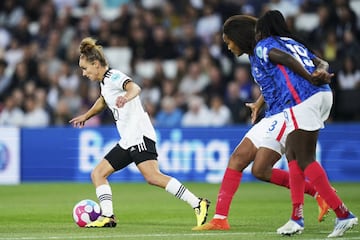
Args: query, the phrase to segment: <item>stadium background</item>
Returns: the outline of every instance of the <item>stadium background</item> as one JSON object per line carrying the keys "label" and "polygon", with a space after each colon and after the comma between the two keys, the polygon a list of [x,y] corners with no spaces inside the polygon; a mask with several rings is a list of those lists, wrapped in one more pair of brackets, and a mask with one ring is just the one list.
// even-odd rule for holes
{"label": "stadium background", "polygon": [[[98,86],[82,77],[78,64],[78,45],[83,37],[94,36],[103,46],[111,66],[127,73],[142,87],[141,99],[158,132],[161,170],[184,181],[219,182],[231,151],[249,127],[249,113],[243,103],[255,100],[260,92],[249,73],[249,65],[246,57],[236,58],[225,48],[221,36],[221,27],[224,20],[231,15],[243,13],[258,16],[267,9],[277,9],[283,12],[291,29],[296,33],[321,57],[330,62],[330,70],[336,74],[332,84],[335,100],[331,116],[320,136],[317,157],[324,166],[332,181],[360,181],[359,171],[360,111],[360,47],[359,43],[360,1],[335,0],[331,1],[311,0],[234,1],[200,0],[177,1],[155,0],[128,1],[124,0],[81,0],[77,1],[57,0],[5,0],[0,2],[0,182],[5,184],[35,181],[89,181],[89,171],[118,137],[109,112],[105,112],[87,123],[87,128],[79,130],[69,126],[68,121],[88,108],[99,94]],[[132,167],[113,177],[115,181],[142,181],[140,175]],[[247,169],[244,181],[254,181]],[[278,166],[287,168],[282,160]]]}

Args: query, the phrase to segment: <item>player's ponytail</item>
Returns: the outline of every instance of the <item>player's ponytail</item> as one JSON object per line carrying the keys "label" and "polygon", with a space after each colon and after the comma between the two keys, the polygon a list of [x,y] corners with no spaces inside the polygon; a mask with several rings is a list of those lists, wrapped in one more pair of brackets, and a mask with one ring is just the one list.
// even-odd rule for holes
{"label": "player's ponytail", "polygon": [[277,10],[269,10],[262,16],[257,21],[255,34],[260,34],[260,38],[263,39],[269,37],[279,36],[280,37],[286,37],[291,38],[298,42],[302,44],[311,51],[311,50],[307,45],[305,41],[303,40],[290,30],[285,19],[285,18],[281,12]]}
{"label": "player's ponytail", "polygon": [[80,49],[80,58],[84,58],[88,61],[91,62],[95,62],[93,61],[98,60],[102,66],[107,66],[107,62],[105,58],[105,56],[103,52],[102,46],[98,44],[96,40],[90,37],[86,37],[88,38],[85,38],[81,41],[79,49]]}

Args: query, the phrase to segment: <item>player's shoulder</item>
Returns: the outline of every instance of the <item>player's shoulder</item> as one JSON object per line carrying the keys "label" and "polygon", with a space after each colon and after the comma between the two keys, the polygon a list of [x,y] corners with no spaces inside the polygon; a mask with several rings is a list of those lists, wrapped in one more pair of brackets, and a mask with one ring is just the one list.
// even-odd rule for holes
{"label": "player's shoulder", "polygon": [[121,71],[117,69],[110,69],[105,73],[105,77],[108,81],[113,82],[124,81],[125,79],[129,79],[129,78],[126,74]]}
{"label": "player's shoulder", "polygon": [[280,44],[279,43],[275,37],[267,37],[269,38],[265,38],[257,42],[257,43],[254,50],[254,55],[259,58],[264,60],[267,61],[268,56],[268,52],[273,48],[280,48]]}

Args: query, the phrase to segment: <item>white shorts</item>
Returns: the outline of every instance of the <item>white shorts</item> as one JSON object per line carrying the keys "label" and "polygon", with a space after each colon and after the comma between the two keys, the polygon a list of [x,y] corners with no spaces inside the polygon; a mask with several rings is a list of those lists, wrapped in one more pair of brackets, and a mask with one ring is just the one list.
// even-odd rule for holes
{"label": "white shorts", "polygon": [[[281,127],[284,122],[283,112],[275,115],[261,119],[261,121],[254,125],[244,136],[250,139],[257,148],[261,147],[265,147],[273,150],[277,152],[281,155],[284,153],[284,146],[277,138],[282,135],[282,131]],[[280,128],[276,126],[281,125]]]}
{"label": "white shorts", "polygon": [[324,128],[324,122],[328,119],[331,109],[333,101],[333,96],[331,91],[327,91],[325,92],[319,92],[315,94],[303,102],[293,107],[284,110],[284,116],[286,124],[286,135],[297,129],[300,129],[308,131],[313,131],[318,130]]}
{"label": "white shorts", "polygon": [[293,131],[297,129],[302,129],[308,131],[313,131],[318,130],[324,127],[324,122],[329,116],[332,104],[332,92],[320,92],[315,94],[303,102],[291,108],[287,108],[282,112],[269,117],[270,121],[268,123],[267,130],[263,140],[264,144],[267,142],[272,142],[275,138],[279,143],[282,148],[285,148],[285,144],[287,136]]}

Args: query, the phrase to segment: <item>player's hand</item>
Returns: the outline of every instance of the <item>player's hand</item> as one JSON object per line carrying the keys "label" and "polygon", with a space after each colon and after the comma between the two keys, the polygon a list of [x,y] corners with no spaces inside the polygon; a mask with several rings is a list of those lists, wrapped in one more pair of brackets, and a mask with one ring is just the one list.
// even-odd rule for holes
{"label": "player's hand", "polygon": [[86,115],[84,114],[82,115],[81,115],[70,120],[69,123],[70,123],[75,127],[81,128],[84,127],[85,123],[87,119]]}
{"label": "player's hand", "polygon": [[310,82],[315,85],[317,86],[325,84],[329,84],[331,83],[331,79],[334,75],[333,73],[329,73],[325,70],[321,70],[317,69],[311,74],[311,78]]}
{"label": "player's hand", "polygon": [[245,103],[246,106],[250,108],[251,112],[251,123],[254,124],[258,116],[259,109],[257,105],[254,103]]}
{"label": "player's hand", "polygon": [[128,100],[125,96],[119,96],[118,98],[117,96],[116,102],[116,106],[120,108],[122,108]]}

